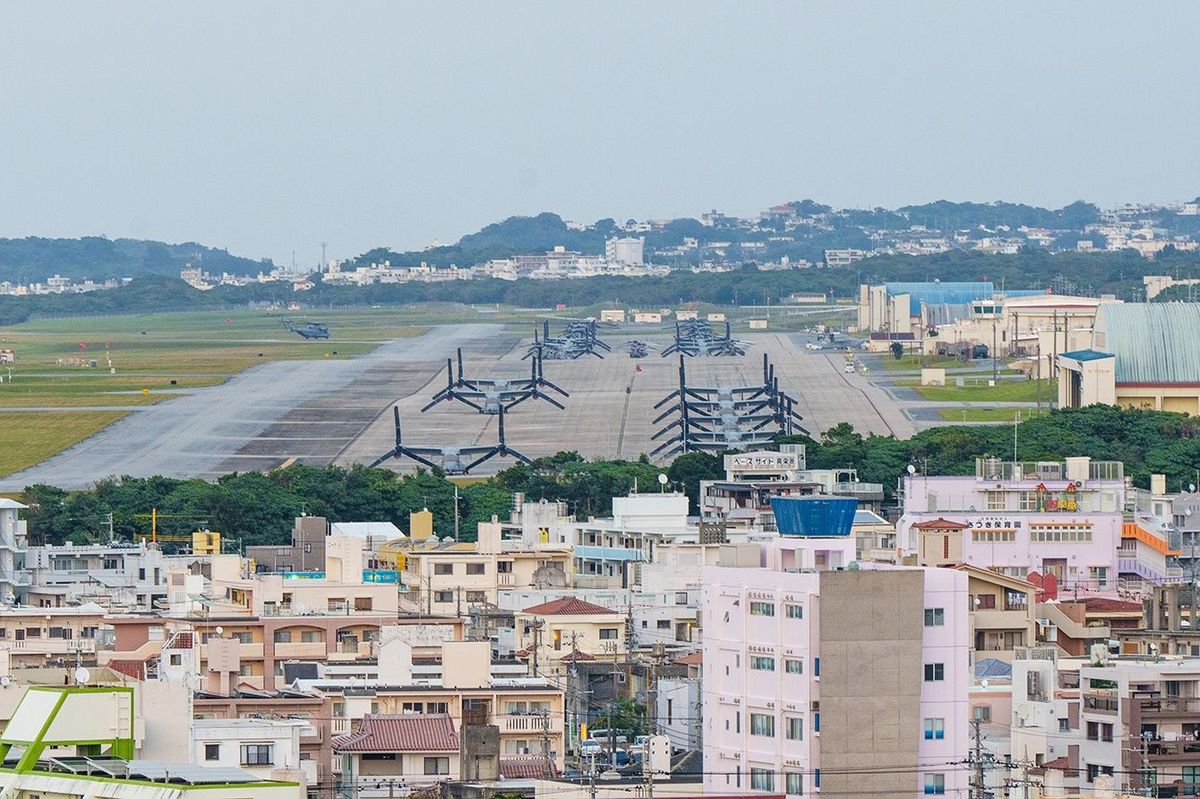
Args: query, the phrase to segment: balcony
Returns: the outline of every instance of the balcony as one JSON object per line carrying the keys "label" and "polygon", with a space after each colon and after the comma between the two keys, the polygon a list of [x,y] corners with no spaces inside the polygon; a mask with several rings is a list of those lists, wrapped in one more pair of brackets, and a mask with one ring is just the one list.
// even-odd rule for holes
{"label": "balcony", "polygon": [[274,648],[274,654],[277,659],[296,658],[324,658],[328,652],[325,642],[318,642],[297,642],[275,643]]}
{"label": "balcony", "polygon": [[1146,744],[1146,750],[1149,757],[1155,763],[1164,765],[1168,763],[1182,764],[1189,763],[1200,765],[1200,740],[1192,739],[1170,741],[1151,741]]}
{"label": "balcony", "polygon": [[1004,610],[1000,609],[983,609],[973,611],[972,616],[975,630],[1019,630],[1024,631],[1029,629],[1031,620],[1027,609]]}
{"label": "balcony", "polygon": [[547,717],[537,714],[518,714],[500,716],[497,720],[501,733],[528,733],[532,735],[540,734],[545,731],[551,734],[561,733],[563,729],[562,719],[553,715],[549,716],[547,725]]}
{"label": "balcony", "polygon": [[6,641],[16,655],[36,655],[40,654],[51,655],[73,655],[77,652],[84,655],[96,653],[96,641],[90,638],[72,639],[29,638]]}
{"label": "balcony", "polygon": [[1162,718],[1172,716],[1191,716],[1200,715],[1200,698],[1153,698],[1138,700],[1138,705],[1142,719],[1155,718]]}
{"label": "balcony", "polygon": [[[240,659],[245,660],[263,659],[263,645],[260,641],[254,643],[241,643],[238,650]],[[200,647],[200,657],[203,661],[208,659],[208,645],[203,643]]]}
{"label": "balcony", "polygon": [[1114,696],[1110,696],[1085,693],[1082,697],[1082,710],[1085,712],[1109,715],[1117,715],[1119,711],[1119,700]]}

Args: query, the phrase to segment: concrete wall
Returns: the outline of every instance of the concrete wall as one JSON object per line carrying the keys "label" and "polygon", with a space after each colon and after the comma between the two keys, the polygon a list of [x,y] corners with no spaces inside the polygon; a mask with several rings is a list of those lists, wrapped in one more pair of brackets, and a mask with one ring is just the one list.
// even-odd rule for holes
{"label": "concrete wall", "polygon": [[921,725],[919,693],[914,689],[922,682],[923,572],[913,570],[887,572],[825,572],[820,579],[821,607],[820,630],[821,652],[821,739],[822,794],[877,793],[881,795],[903,790],[905,781],[914,793],[918,782],[912,774],[853,772],[866,766],[895,766],[917,764]]}

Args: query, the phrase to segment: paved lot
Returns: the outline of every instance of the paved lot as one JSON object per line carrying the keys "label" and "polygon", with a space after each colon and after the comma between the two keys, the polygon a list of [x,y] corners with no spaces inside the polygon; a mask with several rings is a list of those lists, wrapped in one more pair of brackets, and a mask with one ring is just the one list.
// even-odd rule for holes
{"label": "paved lot", "polygon": [[[546,361],[545,376],[571,393],[565,412],[541,401],[527,400],[505,417],[508,444],[531,458],[565,450],[575,450],[587,457],[634,458],[658,445],[650,439],[656,428],[654,403],[674,389],[678,381],[678,359],[653,352],[649,358],[634,361],[618,350],[601,360],[589,357],[573,361]],[[805,418],[804,426],[815,433],[847,420],[860,431],[911,436],[916,426],[882,391],[857,374],[844,374],[842,355],[808,352],[787,334],[750,334],[742,337],[750,343],[746,357],[686,358],[688,382],[693,385],[741,385],[761,383],[761,355],[766,351],[775,365],[782,388],[797,397],[797,409]],[[444,403],[423,414],[418,412],[439,384],[436,379],[424,390],[399,400],[405,442],[415,445],[460,446],[489,443],[496,440],[497,420],[456,402]],[[525,340],[498,358],[492,353],[465,352],[465,366],[468,376],[518,377],[528,373],[528,361],[519,360],[529,341]],[[384,412],[338,459],[342,463],[369,462],[392,446],[394,435],[391,413]],[[603,337],[613,345],[635,336],[665,346],[669,339],[640,332],[632,334],[606,332]],[[484,475],[514,462],[497,457],[476,472]],[[388,467],[408,472],[412,463],[388,461]]]}

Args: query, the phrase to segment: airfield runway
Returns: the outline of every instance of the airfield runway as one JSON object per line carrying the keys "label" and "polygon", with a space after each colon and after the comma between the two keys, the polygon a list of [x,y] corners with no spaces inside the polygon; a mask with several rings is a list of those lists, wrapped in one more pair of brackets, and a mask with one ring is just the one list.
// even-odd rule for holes
{"label": "airfield runway", "polygon": [[[632,458],[652,451],[660,442],[650,440],[656,429],[654,404],[678,385],[678,358],[658,354],[671,340],[665,335],[647,336],[643,330],[627,329],[619,332],[603,331],[601,336],[615,348],[603,360],[588,356],[572,361],[545,361],[545,377],[570,393],[570,398],[555,397],[567,407],[562,411],[541,400],[527,399],[505,417],[508,445],[532,458],[572,449],[587,457]],[[843,372],[843,355],[805,350],[791,334],[742,334],[748,344],[746,356],[686,358],[687,380],[690,385],[728,386],[761,384],[761,358],[764,351],[772,359],[782,389],[792,394],[808,431],[817,433],[845,420],[861,432],[912,436],[917,428],[888,395],[860,375]],[[492,444],[497,438],[497,417],[481,415],[459,401],[444,401],[424,414],[418,412],[445,380],[445,371],[424,390],[398,400],[406,445],[464,446]],[[498,358],[493,353],[463,352],[466,377],[520,378],[529,375],[529,361],[521,359],[531,340],[525,339]],[[368,463],[393,446],[394,428],[392,413],[385,412],[337,458],[339,463]],[[634,337],[651,341],[659,348],[646,358],[635,360],[614,345]],[[496,457],[472,473],[487,474],[512,464],[514,460]],[[414,466],[408,461],[387,461],[386,467],[408,472]]]}
{"label": "airfield runway", "polygon": [[[418,411],[445,381],[445,359],[463,347],[467,377],[526,377],[530,362],[521,359],[531,339],[499,324],[471,324],[432,328],[422,336],[387,342],[369,354],[348,360],[286,361],[255,366],[221,385],[196,390],[169,401],[139,408],[94,436],[40,464],[0,480],[0,491],[16,491],[36,482],[81,489],[108,475],[212,477],[234,471],[269,470],[294,461],[311,465],[369,463],[393,446],[394,434],[391,406],[399,400],[406,442],[415,445],[462,446],[495,442],[497,421],[457,402],[444,403],[421,415]],[[508,445],[532,458],[574,449],[585,456],[633,458],[654,448],[653,404],[676,387],[678,359],[658,355],[671,339],[660,333],[630,328],[601,334],[615,349],[604,358],[545,362],[545,376],[571,393],[564,411],[538,400],[527,400],[506,416]],[[746,357],[687,358],[689,384],[730,385],[761,383],[761,355],[766,351],[775,365],[782,389],[794,395],[806,428],[815,434],[845,420],[861,431],[910,437],[916,426],[890,396],[858,374],[844,374],[842,355],[808,351],[790,334],[756,333],[741,336],[748,342]],[[633,337],[651,341],[659,348],[644,359],[632,360],[617,345]],[[497,457],[474,473],[487,475],[514,462]],[[413,462],[387,461],[388,468],[411,472]]]}

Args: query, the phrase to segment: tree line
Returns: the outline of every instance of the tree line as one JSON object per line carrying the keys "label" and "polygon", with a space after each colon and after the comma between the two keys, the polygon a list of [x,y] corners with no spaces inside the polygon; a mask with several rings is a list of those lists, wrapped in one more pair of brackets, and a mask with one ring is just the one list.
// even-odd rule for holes
{"label": "tree line", "polygon": [[[23,492],[31,544],[107,541],[110,513],[113,537],[123,541],[150,536],[148,514],[153,507],[160,513],[159,530],[168,533],[184,533],[203,525],[245,545],[287,543],[295,516],[319,515],[334,521],[390,521],[407,531],[409,512],[425,508],[432,511],[438,536],[452,535],[455,511],[455,485],[436,469],[402,476],[385,469],[294,466],[268,473],[232,473],[217,480],[121,477],[102,480],[89,490],[68,492],[48,485],[32,485]],[[516,492],[529,501],[562,501],[577,519],[608,516],[613,496],[658,489],[658,474],[666,473],[671,488],[686,492],[696,513],[699,481],[723,477],[721,457],[691,452],[662,467],[643,456],[635,460],[587,460],[572,451],[506,468],[492,478],[458,486],[458,507],[461,539],[474,540],[476,524],[496,516],[507,519]],[[1070,455],[1122,461],[1133,484],[1148,488],[1151,474],[1165,473],[1171,492],[1200,484],[1200,419],[1181,414],[1097,406],[1057,411],[1016,424],[1016,459],[1058,461]],[[908,439],[860,433],[844,422],[817,436],[780,437],[779,442],[806,444],[809,468],[855,468],[861,481],[882,483],[889,501],[894,499],[897,481],[910,464],[931,475],[973,474],[977,457],[1014,457],[1014,426],[947,426],[928,429]]]}

